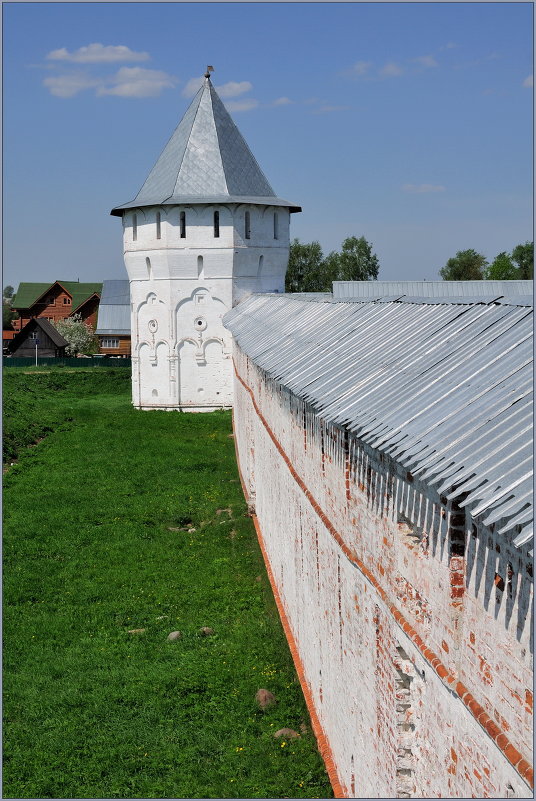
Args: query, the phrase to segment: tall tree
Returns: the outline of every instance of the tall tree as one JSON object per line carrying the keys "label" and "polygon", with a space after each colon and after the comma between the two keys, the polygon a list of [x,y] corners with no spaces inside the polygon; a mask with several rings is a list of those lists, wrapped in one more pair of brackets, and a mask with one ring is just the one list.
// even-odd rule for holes
{"label": "tall tree", "polygon": [[377,278],[379,267],[377,256],[373,253],[371,244],[363,237],[350,237],[344,240],[341,252],[332,251],[324,259],[320,245],[317,241],[307,244],[301,243],[295,238],[290,245],[289,263],[285,281],[286,292],[331,292],[333,280],[369,280]]}
{"label": "tall tree", "polygon": [[512,252],[512,259],[518,266],[518,273],[516,277],[519,279],[533,279],[533,242],[526,242],[515,247]]}
{"label": "tall tree", "polygon": [[484,277],[488,280],[514,280],[518,278],[518,269],[513,262],[510,256],[506,252],[502,252],[497,255],[492,263],[486,270]]}
{"label": "tall tree", "polygon": [[10,300],[13,298],[14,293],[14,289],[11,285],[7,285],[3,290],[3,298]]}
{"label": "tall tree", "polygon": [[379,270],[379,262],[377,256],[373,253],[371,244],[362,236],[359,238],[353,237],[346,238],[342,244],[342,249],[338,259],[338,270],[337,277],[332,280],[358,281],[366,281],[377,278]]}
{"label": "tall tree", "polygon": [[324,262],[322,248],[317,240],[310,243],[301,243],[297,237],[290,243],[289,261],[285,279],[285,291],[290,292],[323,291],[317,287],[322,283],[322,271]]}
{"label": "tall tree", "polygon": [[462,251],[458,251],[455,256],[450,258],[445,266],[439,270],[439,274],[443,280],[483,280],[485,271],[488,265],[486,258],[472,249]]}

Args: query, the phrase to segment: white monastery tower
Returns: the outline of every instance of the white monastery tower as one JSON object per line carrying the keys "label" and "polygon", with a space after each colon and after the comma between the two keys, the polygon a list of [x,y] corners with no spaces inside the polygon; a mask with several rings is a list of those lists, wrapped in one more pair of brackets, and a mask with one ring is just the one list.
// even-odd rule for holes
{"label": "white monastery tower", "polygon": [[201,87],[134,200],[114,208],[110,214],[123,218],[124,259],[130,282],[133,406],[143,409],[173,409],[209,411],[232,405],[231,335],[222,324],[222,316],[243,297],[254,292],[283,292],[289,252],[289,214],[302,208],[277,197],[213,87],[208,69]]}

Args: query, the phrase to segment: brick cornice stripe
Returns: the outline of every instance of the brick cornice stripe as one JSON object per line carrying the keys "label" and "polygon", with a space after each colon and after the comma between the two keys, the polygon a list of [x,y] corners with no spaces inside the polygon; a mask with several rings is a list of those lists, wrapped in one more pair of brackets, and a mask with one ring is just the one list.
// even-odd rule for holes
{"label": "brick cornice stripe", "polygon": [[440,679],[462,702],[473,717],[526,783],[533,789],[533,768],[478,702],[472,694],[444,665],[435,652],[428,648],[416,631],[392,602],[378,580],[370,570],[346,544],[296,471],[287,455],[258,406],[252,390],[239,374],[233,358],[234,373],[237,379],[250,396],[256,413],[294,479],[327,529],[348,559],[367,579],[377,592],[398,625],[409,638]]}

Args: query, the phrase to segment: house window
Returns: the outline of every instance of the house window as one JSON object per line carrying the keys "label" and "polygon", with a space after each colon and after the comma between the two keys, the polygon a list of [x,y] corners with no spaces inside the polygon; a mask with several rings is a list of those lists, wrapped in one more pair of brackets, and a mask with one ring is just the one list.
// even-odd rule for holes
{"label": "house window", "polygon": [[278,238],[278,214],[274,212],[273,219],[273,237],[276,241]]}
{"label": "house window", "polygon": [[245,215],[245,237],[246,239],[250,239],[251,230],[250,225],[250,212],[246,210]]}
{"label": "house window", "polygon": [[34,341],[38,339],[38,332],[36,331],[32,331],[29,335],[29,339]]}
{"label": "house window", "polygon": [[219,221],[219,211],[215,211],[214,214],[214,236],[215,238],[219,238],[220,234]]}
{"label": "house window", "polygon": [[180,215],[180,238],[186,238],[186,219],[185,212],[181,210]]}
{"label": "house window", "polygon": [[156,216],[156,237],[157,239],[161,239],[161,213],[157,211]]}
{"label": "house window", "polygon": [[137,214],[133,214],[132,221],[132,227],[133,241],[137,241]]}
{"label": "house window", "polygon": [[101,342],[101,346],[104,348],[119,348],[119,338],[108,337],[106,338],[102,338]]}
{"label": "house window", "polygon": [[71,305],[71,298],[65,297],[64,295],[63,300],[63,304],[66,305]]}
{"label": "house window", "polygon": [[54,296],[49,296],[46,301],[47,305],[55,305],[56,300]]}

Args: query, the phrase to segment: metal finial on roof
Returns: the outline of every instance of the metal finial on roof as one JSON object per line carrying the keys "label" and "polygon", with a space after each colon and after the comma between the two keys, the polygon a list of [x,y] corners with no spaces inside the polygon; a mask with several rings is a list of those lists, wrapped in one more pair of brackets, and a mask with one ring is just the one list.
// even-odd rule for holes
{"label": "metal finial on roof", "polygon": [[207,68],[207,70],[204,76],[205,78],[209,79],[210,77],[210,72],[214,71],[214,70],[213,66],[208,65]]}

